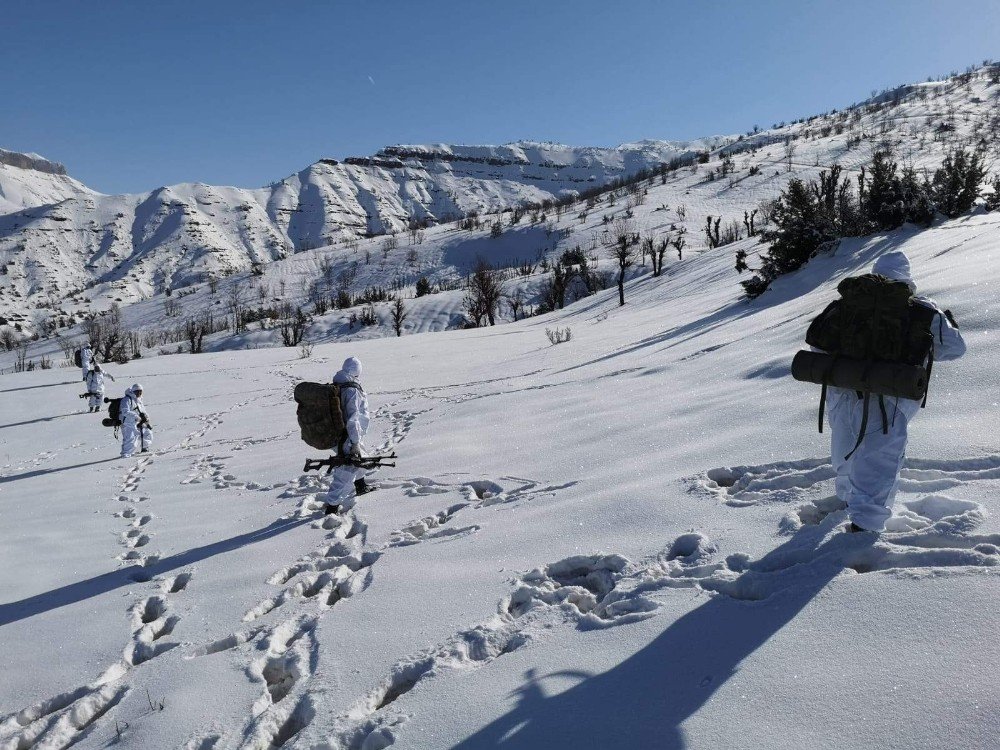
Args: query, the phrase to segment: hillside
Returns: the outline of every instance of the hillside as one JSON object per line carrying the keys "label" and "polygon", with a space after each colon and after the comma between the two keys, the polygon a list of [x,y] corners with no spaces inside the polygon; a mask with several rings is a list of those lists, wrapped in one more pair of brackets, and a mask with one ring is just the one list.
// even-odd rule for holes
{"label": "hillside", "polygon": [[[0,682],[0,744],[4,747],[288,749],[640,747],[789,749],[993,747],[1000,730],[995,674],[1000,658],[994,625],[1000,596],[1000,461],[992,435],[999,367],[992,341],[998,324],[997,215],[979,213],[920,232],[910,229],[842,243],[748,304],[734,281],[731,247],[707,250],[669,267],[664,278],[631,280],[624,309],[610,289],[557,313],[498,327],[319,345],[308,360],[285,348],[145,358],[112,368],[116,389],[140,380],[157,436],[154,455],[121,461],[111,433],[82,411],[75,370],[0,375],[4,409],[0,479],[0,641],[10,678]],[[832,298],[838,278],[861,271],[889,248],[908,252],[919,288],[954,310],[969,345],[965,359],[935,366],[928,407],[915,421],[895,515],[883,536],[843,534],[844,514],[833,501],[827,439],[815,429],[818,388],[792,382],[786,371],[810,317]],[[299,441],[289,389],[298,379],[326,379],[347,354],[360,357],[375,415],[370,446],[398,450],[399,466],[380,473],[382,488],[341,518],[320,515],[326,477],[301,473],[302,458],[315,454]],[[544,328],[571,327],[572,341],[550,347]]]}
{"label": "hillside", "polygon": [[[637,231],[675,238],[684,231],[686,258],[705,249],[705,217],[721,217],[741,231],[744,213],[767,206],[794,177],[813,179],[836,163],[852,181],[878,148],[891,147],[899,162],[925,173],[936,168],[949,150],[962,145],[985,149],[989,169],[994,172],[1000,119],[996,114],[999,68],[990,65],[955,77],[892,89],[853,106],[728,139],[707,139],[693,143],[642,142],[613,149],[584,149],[525,143],[502,147],[391,147],[371,158],[335,164],[325,160],[269,188],[256,191],[189,185],[164,188],[144,196],[85,196],[0,217],[0,261],[8,272],[0,277],[0,314],[24,333],[57,330],[65,339],[80,335],[72,326],[84,315],[119,301],[131,326],[140,329],[152,349],[164,342],[176,349],[176,329],[189,317],[211,313],[223,319],[232,287],[258,310],[285,303],[311,310],[317,294],[328,299],[342,289],[355,298],[369,287],[389,288],[409,299],[421,275],[451,291],[412,301],[407,331],[439,330],[461,324],[461,282],[479,256],[499,266],[554,259],[579,246],[595,266],[607,270],[606,223],[631,211]],[[485,213],[525,202],[537,202],[617,179],[645,168],[661,170],[637,192],[622,188],[556,210],[530,212],[513,227],[510,213]],[[309,334],[312,341],[391,335],[386,304],[375,306],[381,325],[362,329],[349,323],[362,308],[317,314]],[[249,335],[215,335],[212,348],[280,344],[277,332],[252,326]],[[538,306],[544,268],[517,279],[531,306]],[[446,220],[471,209],[483,214],[479,229],[465,230]],[[684,162],[703,149],[709,154],[690,166],[663,170],[675,157]],[[410,218],[429,220],[417,239],[403,230]],[[500,240],[491,238],[491,225],[499,218],[506,228]],[[59,350],[52,340],[31,349],[36,355]],[[165,315],[166,290],[182,301]],[[731,248],[757,252],[753,239]],[[395,230],[396,237],[359,235]],[[633,276],[649,272],[646,266],[632,270]],[[767,212],[758,210],[758,230]]]}
{"label": "hillside", "polygon": [[[484,212],[527,202],[538,202],[607,183],[723,142],[720,138],[693,143],[645,142],[612,149],[573,148],[549,144],[521,143],[498,147],[430,146],[399,146],[385,149],[372,157],[338,161],[325,159],[268,187],[254,190],[193,184],[162,187],[142,195],[100,196],[63,175],[54,176],[31,168],[4,167],[0,188],[8,198],[0,206],[0,314],[31,332],[40,321],[54,316],[42,306],[73,314],[87,309],[86,299],[135,301],[288,257],[299,251],[366,236],[404,231],[412,219],[425,223],[447,222],[472,211]],[[41,163],[24,157],[22,164]]]}

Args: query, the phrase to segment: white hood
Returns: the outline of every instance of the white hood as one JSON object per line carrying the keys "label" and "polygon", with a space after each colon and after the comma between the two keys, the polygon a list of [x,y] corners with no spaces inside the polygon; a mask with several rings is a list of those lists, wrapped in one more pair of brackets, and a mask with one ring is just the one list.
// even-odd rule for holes
{"label": "white hood", "polygon": [[907,282],[912,292],[916,292],[916,286],[912,278],[910,262],[906,254],[901,251],[891,251],[881,256],[874,262],[872,272],[892,280]]}
{"label": "white hood", "polygon": [[341,369],[334,377],[334,382],[359,382],[362,372],[362,366],[360,360],[354,357],[350,357],[344,361]]}

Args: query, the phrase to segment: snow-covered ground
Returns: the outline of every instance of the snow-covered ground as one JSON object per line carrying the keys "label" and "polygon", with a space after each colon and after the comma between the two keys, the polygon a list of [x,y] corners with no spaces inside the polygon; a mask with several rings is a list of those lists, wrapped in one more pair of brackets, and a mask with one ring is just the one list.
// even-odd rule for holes
{"label": "snow-covered ground", "polygon": [[[629,283],[624,309],[612,289],[551,315],[491,328],[318,345],[308,360],[291,347],[149,357],[112,369],[116,390],[141,381],[156,434],[155,454],[122,461],[110,432],[83,410],[76,369],[0,375],[0,654],[0,748],[268,748],[744,748],[996,748],[1000,730],[998,614],[1000,599],[1000,447],[996,444],[999,216],[980,213],[934,227],[844,242],[750,304],[740,299],[731,247],[703,251]],[[818,389],[791,381],[787,369],[809,319],[833,298],[837,278],[863,270],[889,247],[909,252],[920,289],[954,311],[970,347],[965,359],[935,366],[928,407],[915,422],[894,519],[883,536],[845,534],[833,493],[826,438],[815,431]],[[381,488],[343,517],[323,518],[319,503],[327,478],[301,472],[309,450],[298,438],[290,389],[297,380],[326,380],[348,354],[360,356],[375,414],[370,447],[397,449],[400,465],[380,472]],[[544,329],[570,326],[573,340],[551,347]]]}

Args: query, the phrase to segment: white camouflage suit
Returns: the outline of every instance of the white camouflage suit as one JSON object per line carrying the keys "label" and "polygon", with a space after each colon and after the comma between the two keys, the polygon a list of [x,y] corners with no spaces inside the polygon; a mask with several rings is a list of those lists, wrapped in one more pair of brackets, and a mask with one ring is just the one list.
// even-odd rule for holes
{"label": "white camouflage suit", "polygon": [[[362,388],[342,388],[341,395],[341,403],[348,436],[344,448],[344,456],[356,449],[359,454],[363,451],[363,440],[370,423],[368,400]],[[334,470],[330,486],[326,498],[326,503],[331,506],[340,506],[341,510],[348,510],[354,506],[356,497],[354,483],[368,474],[367,469],[351,466],[337,466]],[[345,361],[340,371],[335,374],[333,382],[338,384],[349,383],[360,385],[362,366],[358,359],[351,357]]]}
{"label": "white camouflage suit", "polygon": [[81,358],[82,380],[86,381],[93,364],[93,351],[90,345],[86,344],[81,350]]}
{"label": "white camouflage suit", "polygon": [[[836,495],[847,504],[850,521],[865,530],[881,531],[890,515],[897,490],[899,473],[905,458],[909,423],[920,410],[922,402],[903,398],[884,399],[889,422],[887,435],[882,433],[882,419],[877,398],[869,402],[868,426],[864,438],[853,453],[864,414],[864,404],[855,391],[831,387],[828,391],[826,404],[829,423],[831,427],[832,462],[836,472]],[[938,311],[931,324],[934,337],[934,362],[958,359],[966,352],[966,345],[958,329],[953,326],[936,303],[928,298],[918,297],[919,302]],[[903,252],[893,251],[882,256],[875,262],[872,272],[894,280],[906,281],[914,291],[915,285],[911,277],[909,260]]]}
{"label": "white camouflage suit", "polygon": [[151,448],[152,440],[152,433],[148,424],[143,424],[140,428],[140,423],[145,421],[146,414],[144,405],[141,397],[143,389],[140,384],[136,384],[127,389],[121,402],[120,415],[122,434],[122,449],[121,456],[125,458],[132,456],[140,447],[143,451],[147,451]]}
{"label": "white camouflage suit", "polygon": [[93,411],[99,411],[102,405],[105,392],[105,377],[110,378],[113,382],[115,379],[111,374],[106,372],[96,363],[93,368],[87,375],[86,382],[87,392],[90,394],[88,404],[89,408]]}

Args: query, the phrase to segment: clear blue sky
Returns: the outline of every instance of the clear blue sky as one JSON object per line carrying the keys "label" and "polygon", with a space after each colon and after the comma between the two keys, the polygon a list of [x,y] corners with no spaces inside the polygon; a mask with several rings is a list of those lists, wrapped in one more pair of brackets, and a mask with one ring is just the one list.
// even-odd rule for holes
{"label": "clear blue sky", "polygon": [[67,165],[70,173],[101,192],[142,192],[164,184],[192,181],[255,187],[286,176],[321,158],[370,154],[384,145],[400,143],[499,143],[522,139],[551,140],[577,145],[613,145],[643,138],[676,139],[737,132],[850,104],[875,89],[941,74],[1000,55],[1000,3],[990,0],[947,2],[935,0],[724,0],[677,2],[666,0],[327,0],[97,0],[6,0],[0,13],[0,148],[37,152]]}

